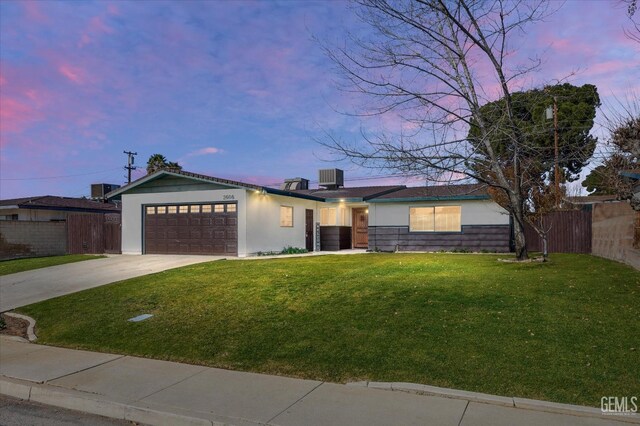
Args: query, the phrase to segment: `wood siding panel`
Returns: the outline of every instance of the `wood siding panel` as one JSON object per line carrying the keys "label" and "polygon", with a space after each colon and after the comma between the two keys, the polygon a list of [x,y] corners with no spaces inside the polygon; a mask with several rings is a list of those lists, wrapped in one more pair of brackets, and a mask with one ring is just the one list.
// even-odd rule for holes
{"label": "wood siding panel", "polygon": [[503,252],[509,252],[510,229],[509,225],[463,225],[461,233],[448,233],[430,232],[410,233],[408,227],[369,227],[369,249],[380,251],[442,251],[461,250]]}
{"label": "wood siding panel", "polygon": [[320,226],[320,243],[322,251],[335,251],[343,249],[351,249],[351,227],[347,226]]}

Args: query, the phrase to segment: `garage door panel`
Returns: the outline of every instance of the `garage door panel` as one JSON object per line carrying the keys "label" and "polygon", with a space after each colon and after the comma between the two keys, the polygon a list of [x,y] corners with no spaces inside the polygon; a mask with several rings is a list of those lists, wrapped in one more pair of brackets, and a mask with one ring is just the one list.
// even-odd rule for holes
{"label": "garage door panel", "polygon": [[[168,205],[155,208],[144,208],[144,225],[145,253],[154,254],[214,254],[237,255],[238,240],[236,207],[234,203],[216,203],[217,208],[204,208],[200,205],[193,205],[177,209],[178,213],[164,213],[169,211]],[[225,205],[233,205],[233,209],[223,205]]]}

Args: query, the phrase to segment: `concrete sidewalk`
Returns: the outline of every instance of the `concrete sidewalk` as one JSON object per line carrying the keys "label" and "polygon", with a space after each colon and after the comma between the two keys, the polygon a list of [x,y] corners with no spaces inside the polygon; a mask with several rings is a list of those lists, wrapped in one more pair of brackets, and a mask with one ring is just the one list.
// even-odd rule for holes
{"label": "concrete sidewalk", "polygon": [[0,277],[0,313],[33,303],[122,280],[198,263],[223,259],[224,257],[216,256],[167,255],[112,255],[105,258],[77,262],[21,272]]}
{"label": "concrete sidewalk", "polygon": [[640,416],[630,416],[617,421],[610,417],[598,417],[586,412],[579,416],[524,409],[503,405],[505,397],[494,404],[477,402],[471,393],[469,397],[448,398],[382,390],[363,386],[353,386],[234,371],[125,356],[64,349],[21,342],[3,335],[0,339],[0,393],[46,404],[147,424],[170,425],[215,425],[220,424],[241,425],[441,425],[446,426],[499,425],[626,425],[640,422]]}

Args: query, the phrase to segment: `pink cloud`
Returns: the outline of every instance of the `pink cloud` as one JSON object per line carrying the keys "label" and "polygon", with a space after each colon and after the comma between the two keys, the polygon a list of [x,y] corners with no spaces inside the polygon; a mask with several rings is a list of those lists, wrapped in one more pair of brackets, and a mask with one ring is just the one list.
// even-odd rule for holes
{"label": "pink cloud", "polygon": [[83,73],[81,69],[65,64],[63,64],[58,67],[58,71],[65,77],[74,83],[78,84],[82,84],[84,81]]}
{"label": "pink cloud", "polygon": [[211,155],[221,153],[222,151],[221,149],[214,147],[206,147],[189,153],[187,156],[192,156]]}

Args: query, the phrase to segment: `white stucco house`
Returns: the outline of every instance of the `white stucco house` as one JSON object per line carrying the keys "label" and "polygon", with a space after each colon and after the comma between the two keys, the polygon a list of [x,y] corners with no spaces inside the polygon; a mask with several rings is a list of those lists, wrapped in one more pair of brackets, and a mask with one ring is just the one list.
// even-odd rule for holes
{"label": "white stucco house", "polygon": [[322,189],[308,189],[308,181],[298,178],[289,180],[279,189],[223,179],[183,171],[160,170],[107,194],[108,199],[121,198],[122,210],[122,254],[215,254],[245,257],[268,251],[278,251],[287,246],[326,251],[354,248],[385,251],[432,251],[462,249],[506,252],[510,250],[511,229],[509,214],[491,200],[482,185],[458,185],[408,188],[404,185],[345,188],[342,184],[342,172],[337,169],[320,171]]}

